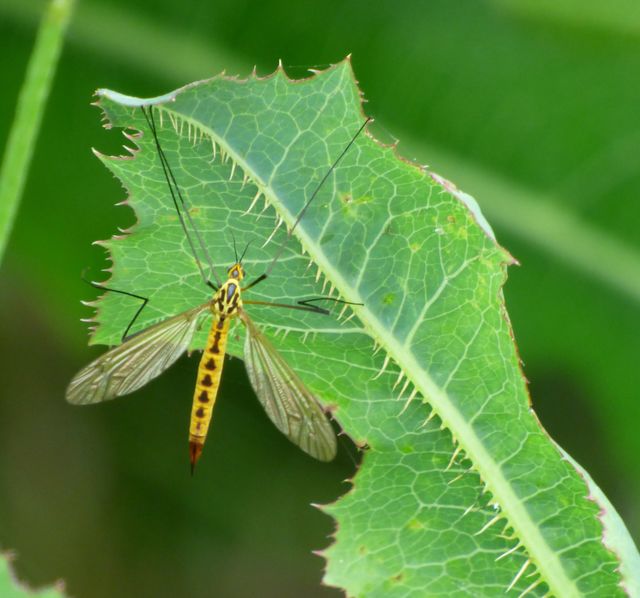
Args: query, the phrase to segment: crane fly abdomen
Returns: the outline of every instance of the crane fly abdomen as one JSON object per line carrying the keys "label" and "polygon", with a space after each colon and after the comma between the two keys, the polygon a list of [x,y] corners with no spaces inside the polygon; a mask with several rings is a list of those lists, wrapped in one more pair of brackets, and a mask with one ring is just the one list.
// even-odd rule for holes
{"label": "crane fly abdomen", "polygon": [[190,459],[192,471],[202,452],[208,431],[219,387],[224,361],[229,328],[231,319],[237,316],[242,304],[238,282],[243,278],[242,266],[236,263],[229,271],[230,278],[224,283],[216,293],[210,305],[213,315],[213,319],[206,345],[200,361],[192,405],[189,440]]}

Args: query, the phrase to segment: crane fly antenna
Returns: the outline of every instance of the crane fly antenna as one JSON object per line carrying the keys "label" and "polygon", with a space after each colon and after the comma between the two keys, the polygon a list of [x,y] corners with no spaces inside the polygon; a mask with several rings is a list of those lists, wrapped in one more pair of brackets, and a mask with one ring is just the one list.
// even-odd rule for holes
{"label": "crane fly antenna", "polygon": [[347,145],[333,163],[314,190],[300,211],[292,227],[288,232],[286,237],[283,241],[266,271],[248,285],[244,290],[251,288],[268,277],[282,254],[294,231],[309,207],[332,172],[348,151],[369,122],[373,120],[368,116]]}
{"label": "crane fly antenna", "polygon": [[[203,239],[191,216],[187,207],[187,203],[183,197],[172,170],[162,148],[157,134],[157,130],[153,113],[153,107],[149,106],[149,111],[145,110],[145,106],[140,106],[153,136],[158,155],[160,159],[166,181],[169,188],[174,206],[178,215],[181,226],[184,232],[203,280],[206,284],[215,290],[223,284],[216,274],[214,266]],[[185,215],[195,235],[200,248],[208,263],[209,269],[217,284],[217,287],[205,273],[203,266],[188,228],[185,219]]]}
{"label": "crane fly antenna", "polygon": [[250,240],[246,245],[239,260],[239,263],[242,263],[242,261],[249,247],[253,240]]}
{"label": "crane fly antenna", "polygon": [[235,263],[239,263],[237,249],[235,236],[233,233],[233,231],[230,231],[232,237],[233,243],[234,252],[235,258]]}

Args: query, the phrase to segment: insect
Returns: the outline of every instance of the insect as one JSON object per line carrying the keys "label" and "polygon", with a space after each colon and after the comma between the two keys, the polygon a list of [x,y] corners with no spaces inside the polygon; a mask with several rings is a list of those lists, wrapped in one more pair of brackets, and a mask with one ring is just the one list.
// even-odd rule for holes
{"label": "insect", "polygon": [[[189,310],[164,320],[130,336],[126,336],[149,299],[134,294],[94,284],[98,288],[140,298],[143,303],[125,330],[122,343],[103,354],[76,374],[67,388],[66,399],[73,404],[97,403],[134,392],[159,375],[172,364],[187,350],[203,316],[209,312],[212,318],[208,339],[199,364],[192,406],[189,436],[189,453],[192,472],[202,453],[210,423],[222,373],[230,322],[238,317],[246,329],[244,359],[249,378],[257,396],[268,416],[280,431],[311,456],[322,461],[332,461],[337,451],[335,434],[322,406],[246,312],[243,306],[251,303],[313,312],[326,315],[329,311],[314,304],[319,298],[300,301],[295,305],[243,300],[243,293],[267,278],[294,230],[326,179],[370,120],[366,120],[320,182],[299,213],[285,240],[266,272],[242,288],[245,272],[242,262],[246,249],[227,270],[227,277],[224,282],[216,276],[203,241],[191,219],[180,190],[158,138],[152,107],[142,109],[153,138],[176,211],[203,280],[215,292],[211,299]],[[215,283],[206,276],[196,248],[197,243],[209,260]],[[195,232],[195,240],[191,238],[185,218]]]}

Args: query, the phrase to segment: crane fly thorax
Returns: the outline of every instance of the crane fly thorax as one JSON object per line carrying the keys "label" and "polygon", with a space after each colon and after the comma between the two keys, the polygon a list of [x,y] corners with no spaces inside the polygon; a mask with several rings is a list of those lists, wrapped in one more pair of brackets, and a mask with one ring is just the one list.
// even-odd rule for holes
{"label": "crane fly thorax", "polygon": [[211,304],[211,310],[215,316],[231,317],[237,315],[238,310],[242,307],[241,292],[240,287],[237,281],[233,279],[229,279],[224,283],[216,293]]}
{"label": "crane fly thorax", "polygon": [[214,297],[211,306],[212,311],[216,316],[229,317],[235,316],[242,307],[240,282],[244,277],[244,270],[239,262],[229,268],[228,273],[229,279],[219,288]]}

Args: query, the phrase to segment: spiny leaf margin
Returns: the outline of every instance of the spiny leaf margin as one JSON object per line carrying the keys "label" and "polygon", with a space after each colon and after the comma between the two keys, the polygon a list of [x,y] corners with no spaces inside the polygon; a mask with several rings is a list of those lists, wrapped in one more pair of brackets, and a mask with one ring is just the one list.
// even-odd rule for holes
{"label": "spiny leaf margin", "polygon": [[[288,360],[323,399],[337,407],[336,416],[348,433],[371,446],[351,493],[329,509],[339,522],[338,541],[328,551],[327,582],[341,585],[351,594],[402,593],[429,585],[434,596],[463,588],[480,596],[508,586],[527,558],[539,568],[541,584],[531,588],[531,578],[517,580],[513,590],[542,594],[550,588],[560,594],[618,591],[617,560],[601,545],[602,530],[596,505],[588,502],[584,483],[560,456],[532,416],[501,294],[510,258],[476,222],[455,187],[396,157],[395,152],[365,135],[333,175],[332,183],[295,232],[324,279],[349,301],[363,301],[364,307],[355,307],[356,324],[340,328],[257,310],[262,324],[291,334],[279,343]],[[203,190],[198,202],[204,233],[215,260],[222,263],[229,246],[220,240],[219,229],[232,229],[240,244],[255,234],[267,238],[279,216],[290,226],[310,189],[363,118],[349,63],[345,62],[308,80],[291,82],[280,69],[272,77],[235,80],[223,76],[173,92],[174,101],[161,109],[213,140],[248,177],[254,188],[244,195],[226,186],[216,197],[206,195],[204,180],[220,186],[225,163],[211,164],[198,175],[185,163],[193,157],[179,136],[167,134],[163,141],[180,181],[200,181]],[[429,528],[441,503],[406,495],[418,506],[417,515],[404,523],[408,530],[421,532],[408,542],[432,547],[412,566],[413,583],[400,573],[409,565],[400,558],[393,572],[376,558],[357,555],[356,537],[386,546],[375,530],[361,528],[362,518],[380,514],[373,501],[382,477],[372,476],[381,460],[398,476],[410,461],[414,483],[465,508],[446,522],[452,538],[434,538]],[[163,252],[179,269],[192,267],[169,205],[155,204],[139,174],[153,168],[153,151],[143,139],[134,139],[141,151],[132,162],[105,160],[124,183],[139,219],[134,235],[105,243],[120,267],[113,272],[130,289],[155,270],[130,267],[136,251],[147,259],[142,235],[163,236]],[[289,248],[281,273],[261,289],[267,299],[314,295],[300,247]],[[175,283],[162,279],[174,302],[155,300],[156,320],[194,304],[196,278],[182,275],[191,282],[175,293]],[[414,403],[400,416],[394,383],[401,372],[397,364],[409,371],[410,386],[400,386],[403,399],[411,397],[415,387],[439,416],[424,425],[429,408]],[[100,330],[95,340],[113,340],[122,326],[115,316],[124,303],[110,296],[101,305],[100,322],[119,322]],[[135,113],[110,102],[104,92],[101,103],[111,124],[143,129]],[[257,188],[269,202],[261,224],[252,212],[250,228],[239,223]],[[444,549],[442,542],[461,551],[445,560],[463,565],[448,571],[446,583],[430,569]],[[377,252],[378,272],[364,272],[357,286],[353,286],[359,271],[353,252]],[[306,147],[286,146],[287,126],[314,134]],[[461,366],[446,355],[451,341],[471,340]],[[371,336],[394,358],[385,373],[376,378],[386,355],[371,355]],[[487,410],[487,378],[496,371],[503,373],[498,391]],[[272,156],[263,149],[279,150],[286,147],[285,169],[274,176]],[[398,342],[414,324],[416,343],[407,352]],[[436,292],[436,300],[422,316],[431,316],[430,330],[416,316]],[[393,217],[388,230],[380,230],[381,210]],[[310,99],[322,91],[327,101],[319,110]],[[469,352],[480,366],[469,381]],[[478,349],[473,344],[481,332],[492,339]],[[441,393],[444,381],[459,388],[448,394]],[[235,217],[214,218],[221,206]],[[583,528],[578,539],[570,537],[577,524]],[[265,95],[276,105],[265,113]],[[391,335],[385,326],[394,319],[397,327]],[[283,236],[277,232],[270,247],[276,247]],[[431,372],[420,372],[421,363],[431,364]],[[360,515],[360,524],[352,525],[354,511]],[[239,355],[241,345],[232,343],[231,351]],[[523,548],[507,554],[519,540]],[[426,228],[415,230],[420,216]],[[366,245],[372,238],[384,246]],[[310,97],[297,93],[306,86]],[[349,254],[341,244],[349,239]],[[502,518],[495,520],[494,504]],[[447,277],[457,278],[458,289]]]}

